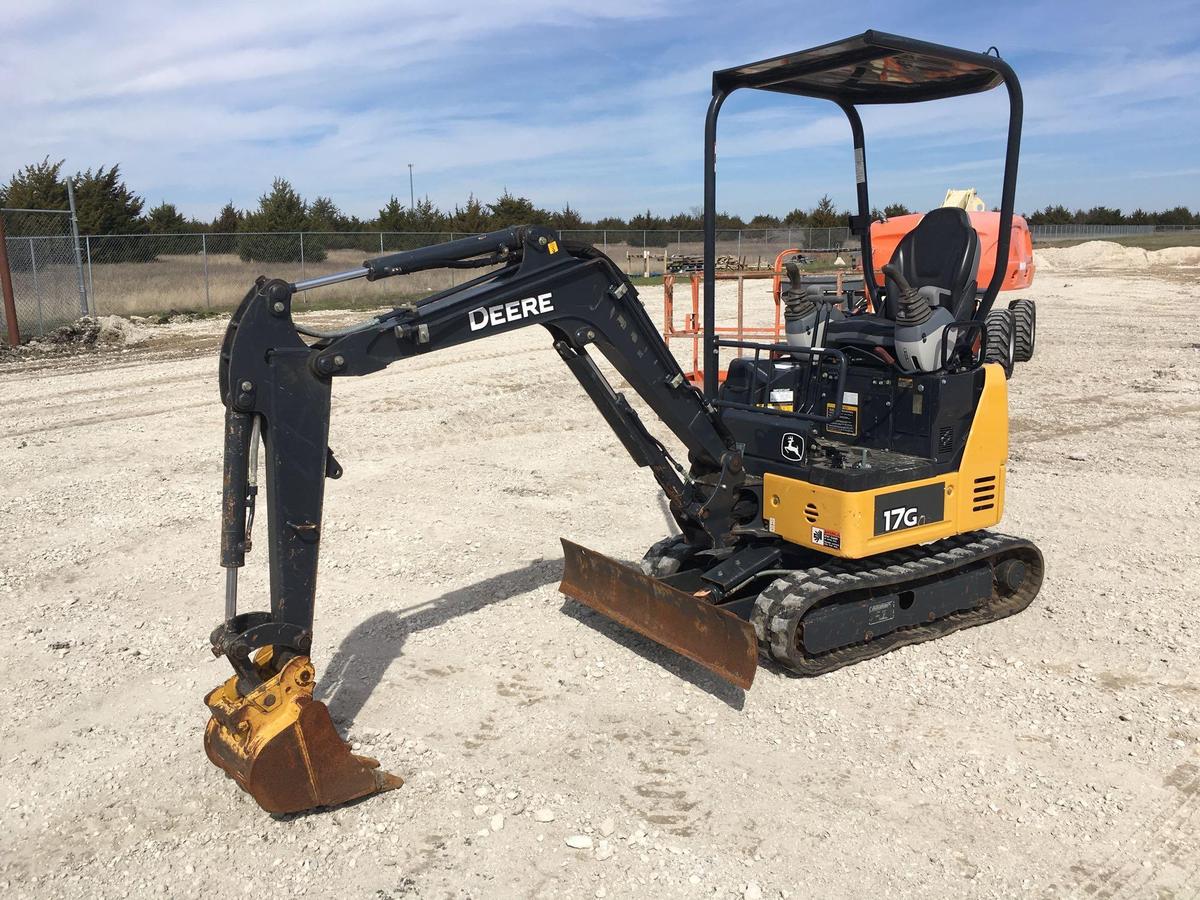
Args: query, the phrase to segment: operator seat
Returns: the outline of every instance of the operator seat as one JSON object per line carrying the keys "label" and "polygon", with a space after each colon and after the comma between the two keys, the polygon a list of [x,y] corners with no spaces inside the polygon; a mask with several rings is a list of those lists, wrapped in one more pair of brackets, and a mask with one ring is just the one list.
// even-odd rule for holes
{"label": "operator seat", "polygon": [[[890,260],[899,269],[911,286],[927,296],[932,304],[946,307],[957,321],[969,321],[974,317],[980,252],[979,238],[964,209],[943,207],[931,211],[900,240]],[[880,347],[892,353],[900,288],[887,276],[885,301],[882,309],[874,314],[863,314],[830,323],[825,336],[829,347],[854,346],[866,349]]]}
{"label": "operator seat", "polygon": [[[898,269],[913,288],[926,295],[932,304],[946,307],[957,321],[968,321],[974,317],[980,254],[979,238],[965,209],[951,207],[941,207],[928,212],[914,228],[900,240],[889,262]],[[895,320],[901,291],[889,276],[886,280],[887,296],[883,313],[888,319]]]}

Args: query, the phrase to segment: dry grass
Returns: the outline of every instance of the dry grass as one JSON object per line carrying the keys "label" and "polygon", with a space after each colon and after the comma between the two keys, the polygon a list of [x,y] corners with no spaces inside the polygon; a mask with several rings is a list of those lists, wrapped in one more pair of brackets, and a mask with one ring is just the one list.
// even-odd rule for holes
{"label": "dry grass", "polygon": [[1152,234],[1108,237],[1100,236],[1059,240],[1049,240],[1039,239],[1035,242],[1037,246],[1068,247],[1096,240],[1110,241],[1128,247],[1140,248],[1148,251],[1174,247],[1185,247],[1200,246],[1200,229],[1191,231],[1163,232]]}
{"label": "dry grass", "polygon": [[[264,263],[243,261],[235,254],[208,254],[206,283],[205,258],[201,255],[160,255],[155,261],[92,265],[91,292],[98,315],[123,315],[181,311],[226,310],[234,308],[260,274],[292,281],[347,270],[361,265],[365,254],[360,250],[331,250],[326,260],[301,267],[298,263]],[[361,280],[333,286],[300,297],[299,303],[314,308],[384,305],[395,300],[417,297],[461,283],[477,274],[468,270],[442,270],[397,277],[374,285]],[[603,248],[619,266],[634,276],[644,273],[641,247],[613,243]],[[773,263],[775,253],[784,247],[745,246],[740,248],[748,263]],[[667,252],[699,252],[700,246],[687,244],[666,247]],[[735,242],[722,242],[717,252],[733,254],[739,250]],[[663,264],[652,260],[651,271],[660,271]],[[661,256],[664,248],[651,248],[652,255]]]}
{"label": "dry grass", "polygon": [[[361,249],[331,250],[324,261],[306,264],[245,262],[235,253],[163,254],[149,262],[92,263],[88,287],[93,309],[97,315],[145,315],[170,312],[219,312],[233,309],[261,274],[293,281],[359,267],[366,254]],[[468,270],[440,270],[393,278],[375,285],[359,280],[300,295],[296,304],[301,308],[373,307],[411,300],[462,283],[479,273]],[[13,272],[22,332],[34,335],[75,319],[79,313],[79,294],[74,265],[56,265],[41,269],[36,292],[29,272]],[[721,241],[717,253],[724,255],[741,254],[749,266],[770,266],[783,245]],[[645,285],[647,279],[639,278],[647,269],[641,246],[612,242],[602,249],[623,269]],[[663,253],[699,254],[703,248],[697,242],[651,248],[650,272],[661,273]]]}
{"label": "dry grass", "polygon": [[[207,285],[204,257],[162,255],[155,262],[102,264],[92,267],[93,297],[98,314],[144,314],[174,310],[226,310],[235,307],[260,274],[295,281],[354,268],[362,264],[364,255],[360,250],[330,251],[326,260],[300,268],[300,264],[244,262],[236,254],[210,254],[207,259]],[[396,297],[420,296],[465,280],[463,273],[442,271],[403,276],[377,284],[357,281],[322,289],[319,294],[301,295],[300,303],[311,303],[319,295],[322,305],[381,305]]]}

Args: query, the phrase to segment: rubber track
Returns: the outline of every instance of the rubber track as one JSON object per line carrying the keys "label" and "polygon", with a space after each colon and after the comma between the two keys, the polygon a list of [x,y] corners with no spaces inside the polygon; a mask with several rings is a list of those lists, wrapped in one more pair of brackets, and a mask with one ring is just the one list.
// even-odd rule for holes
{"label": "rubber track", "polygon": [[[752,619],[761,652],[798,675],[818,675],[878,656],[897,648],[940,637],[956,631],[1001,619],[1024,610],[1037,594],[1042,581],[1044,565],[1040,551],[1027,540],[979,530],[930,544],[856,560],[832,558],[828,563],[777,579],[757,597]],[[825,604],[838,594],[880,588],[902,591],[904,583],[936,577],[984,560],[993,565],[1008,558],[1020,558],[1028,567],[1025,581],[1015,593],[1005,596],[994,589],[991,597],[978,607],[951,614],[929,624],[904,627],[866,642],[840,648],[811,657],[800,646],[798,635],[803,617],[818,605]]]}

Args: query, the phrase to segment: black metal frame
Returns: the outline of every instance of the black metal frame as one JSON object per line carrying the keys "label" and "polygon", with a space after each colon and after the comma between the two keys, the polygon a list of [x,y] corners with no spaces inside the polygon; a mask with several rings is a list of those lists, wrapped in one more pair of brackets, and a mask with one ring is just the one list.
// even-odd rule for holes
{"label": "black metal frame", "polygon": [[[737,512],[745,477],[740,450],[716,409],[688,380],[647,314],[627,276],[595,248],[561,241],[553,230],[521,227],[368,260],[358,269],[294,284],[260,278],[233,315],[222,346],[219,381],[226,412],[221,564],[228,569],[226,621],[211,634],[215,653],[227,656],[247,688],[262,680],[251,655],[268,644],[284,654],[307,654],[311,643],[325,478],[338,478],[342,472],[328,447],[332,379],[373,373],[398,360],[533,325],[542,325],[551,333],[554,347],[639,467],[649,467],[668,499],[671,512],[689,543],[699,548],[723,548],[736,544]],[[317,339],[307,344],[291,319],[293,300],[297,292],[352,279],[376,279],[433,268],[469,268],[503,261],[507,264],[460,285],[333,334],[304,333]],[[257,424],[266,453],[265,499],[270,567],[271,613],[236,613],[236,569],[244,565],[257,490],[251,469]],[[615,391],[588,352],[596,347],[688,449],[691,470],[685,475],[623,395]]]}
{"label": "black metal frame", "polygon": [[[919,102],[987,91],[1003,83],[1009,96],[1009,116],[996,262],[992,278],[980,301],[975,317],[982,320],[991,309],[1005,277],[1011,234],[1023,112],[1022,90],[1014,70],[997,55],[969,51],[882,32],[868,31],[857,37],[769,60],[714,72],[712,96],[706,116],[704,142],[704,249],[703,362],[705,395],[715,399],[719,385],[720,346],[715,333],[716,159],[717,122],[723,103],[733,91],[745,88],[768,90],[828,100],[837,104],[849,120],[855,157],[858,212],[851,225],[861,239],[865,286],[873,303],[877,298],[870,241],[870,205],[866,169],[865,136],[857,106]],[[867,76],[871,62],[903,56],[919,63],[945,63],[959,66],[954,77],[926,78],[914,77],[891,84]],[[820,82],[820,75],[852,66],[855,74],[832,86]]]}

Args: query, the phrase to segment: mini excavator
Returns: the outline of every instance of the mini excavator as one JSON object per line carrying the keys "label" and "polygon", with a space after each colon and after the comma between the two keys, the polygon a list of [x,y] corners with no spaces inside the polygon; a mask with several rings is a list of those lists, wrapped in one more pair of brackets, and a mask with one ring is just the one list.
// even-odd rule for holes
{"label": "mini excavator", "polygon": [[[747,689],[763,656],[788,673],[815,675],[1022,611],[1040,590],[1043,558],[1032,542],[986,530],[1002,519],[1008,440],[1007,375],[1033,352],[1035,310],[1026,299],[992,309],[1007,272],[1023,105],[1018,80],[1001,58],[872,31],[836,43],[715,73],[705,132],[704,389],[693,386],[664,344],[627,276],[602,252],[541,227],[517,227],[369,259],[360,268],[296,283],[259,278],[232,316],[220,352],[220,389],[226,412],[221,557],[227,572],[225,619],[212,634],[213,652],[229,661],[235,674],[205,698],[211,714],[204,739],[208,756],[270,813],[286,813],[339,804],[402,784],[342,741],[324,704],[314,699],[313,618],[325,481],[343,473],[327,443],[333,380],[368,375],[398,361],[537,324],[633,459],[657,478],[680,533],[652,545],[636,570],[564,539],[563,593]],[[758,89],[833,101],[850,120],[858,207],[850,222],[861,241],[864,273],[874,273],[861,105],[926,101],[984,91],[1004,84],[1011,107],[1002,197],[987,283],[980,286],[980,236],[962,208],[935,208],[898,241],[879,278],[865,278],[866,303],[843,307],[798,282],[786,293],[786,341],[760,343],[722,338],[715,331],[715,142],[718,111],[733,90]],[[292,321],[297,294],[341,282],[448,268],[481,270],[465,283],[336,332],[320,333]],[[264,454],[270,610],[239,612],[236,580],[248,550],[257,496],[260,443]],[[594,351],[602,355],[687,450],[686,466],[677,462],[595,364]],[[721,351],[730,362],[721,383]]]}

